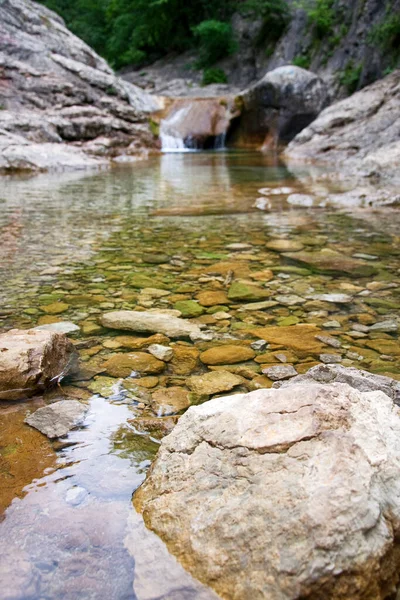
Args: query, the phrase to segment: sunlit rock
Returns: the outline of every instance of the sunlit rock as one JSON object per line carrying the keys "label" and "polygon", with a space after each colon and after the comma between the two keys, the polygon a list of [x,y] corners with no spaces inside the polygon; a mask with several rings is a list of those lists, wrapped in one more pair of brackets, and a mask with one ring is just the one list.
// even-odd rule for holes
{"label": "sunlit rock", "polygon": [[361,600],[365,598],[390,598],[399,581],[400,557],[399,549],[400,513],[398,499],[400,491],[400,414],[390,398],[380,391],[362,392],[342,383],[295,385],[292,380],[287,387],[216,399],[188,410],[168,437],[162,441],[160,450],[146,481],[135,494],[134,503],[143,516],[148,527],[159,535],[186,569],[201,581],[211,586],[222,598],[277,598],[291,600],[306,597]]}
{"label": "sunlit rock", "polygon": [[0,400],[20,400],[34,395],[55,384],[76,368],[76,355],[72,344],[65,335],[49,331],[40,331],[36,329],[28,330],[12,330],[0,335]]}

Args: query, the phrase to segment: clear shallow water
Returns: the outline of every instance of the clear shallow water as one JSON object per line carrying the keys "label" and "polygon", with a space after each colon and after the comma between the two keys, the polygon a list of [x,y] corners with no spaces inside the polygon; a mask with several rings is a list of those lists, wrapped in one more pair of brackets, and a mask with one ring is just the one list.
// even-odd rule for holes
{"label": "clear shallow water", "polygon": [[[140,484],[158,446],[150,435],[140,435],[127,420],[141,413],[137,403],[126,404],[92,395],[86,388],[112,350],[109,346],[115,335],[98,327],[97,316],[108,309],[147,307],[131,280],[132,273],[143,275],[171,290],[173,299],[154,300],[154,307],[172,308],[176,301],[193,298],[203,289],[223,290],[225,275],[239,265],[237,277],[248,280],[252,273],[273,268],[274,279],[266,284],[272,298],[296,294],[305,300],[291,306],[279,302],[271,310],[244,314],[238,305],[228,306],[230,320],[213,321],[212,313],[202,315],[203,323],[221,338],[245,340],[255,326],[307,323],[322,327],[326,321],[339,319],[342,350],[326,348],[356,366],[399,377],[400,369],[397,333],[384,333],[351,338],[353,325],[395,318],[399,308],[399,213],[326,208],[304,209],[288,206],[284,196],[274,197],[270,213],[253,208],[262,187],[286,185],[304,193],[308,174],[305,169],[295,174],[259,155],[248,153],[166,155],[110,172],[59,174],[0,179],[0,328],[27,327],[58,320],[69,320],[80,325],[81,358],[87,376],[65,388],[67,393],[91,403],[85,426],[67,436],[71,445],[62,449],[22,423],[26,412],[55,398],[51,395],[12,407],[0,404],[0,508],[5,510],[0,527],[0,599],[107,599],[206,598],[211,595],[185,573],[153,534],[147,531],[131,505],[132,492]],[[302,243],[308,252],[331,248],[349,257],[362,253],[374,257],[365,263],[378,265],[374,277],[331,276],[310,271],[294,272],[281,254],[266,250],[266,243],[277,237]],[[350,305],[321,303],[306,298],[321,293],[352,293],[354,300]],[[165,376],[159,378],[157,386],[185,385],[185,378],[170,367]],[[316,356],[298,356],[293,359],[300,373],[316,362]],[[226,248],[231,243],[251,243],[249,249],[235,253]],[[61,314],[48,313],[47,306],[61,302],[68,306]],[[159,254],[167,254],[166,261],[152,260]],[[374,289],[367,289],[372,280],[378,282]]]}

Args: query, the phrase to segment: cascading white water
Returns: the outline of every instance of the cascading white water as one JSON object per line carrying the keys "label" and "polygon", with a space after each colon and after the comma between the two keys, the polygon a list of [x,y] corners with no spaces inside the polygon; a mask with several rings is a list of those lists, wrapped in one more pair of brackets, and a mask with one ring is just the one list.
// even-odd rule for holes
{"label": "cascading white water", "polygon": [[219,98],[196,98],[190,99],[176,99],[165,116],[160,123],[160,138],[163,152],[167,153],[174,152],[190,152],[208,149],[220,150],[225,149],[226,137],[232,115],[232,104],[225,99]]}
{"label": "cascading white water", "polygon": [[163,152],[187,152],[191,150],[190,148],[186,147],[184,139],[180,131],[180,125],[185,122],[187,115],[190,110],[190,105],[182,107],[171,114],[165,119],[161,120],[160,125],[160,137],[162,149]]}

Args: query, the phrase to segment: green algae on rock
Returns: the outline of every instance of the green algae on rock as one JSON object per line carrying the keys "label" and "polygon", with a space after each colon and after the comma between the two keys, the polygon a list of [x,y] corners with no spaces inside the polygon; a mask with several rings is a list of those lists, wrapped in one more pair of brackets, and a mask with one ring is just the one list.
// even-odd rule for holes
{"label": "green algae on rock", "polygon": [[234,302],[248,302],[253,301],[257,302],[270,297],[271,293],[265,289],[255,286],[251,284],[246,284],[241,282],[235,281],[230,287],[228,293],[228,299]]}
{"label": "green algae on rock", "polygon": [[299,263],[319,272],[333,275],[338,274],[345,274],[351,277],[369,277],[375,275],[378,271],[377,267],[368,263],[357,260],[330,249],[323,249],[318,252],[306,252],[286,253],[282,256],[291,262]]}
{"label": "green algae on rock", "polygon": [[103,368],[105,372],[113,377],[129,377],[133,372],[148,374],[157,374],[162,372],[165,368],[165,363],[157,359],[150,354],[142,352],[137,352],[135,353],[121,353],[113,356],[104,363]]}

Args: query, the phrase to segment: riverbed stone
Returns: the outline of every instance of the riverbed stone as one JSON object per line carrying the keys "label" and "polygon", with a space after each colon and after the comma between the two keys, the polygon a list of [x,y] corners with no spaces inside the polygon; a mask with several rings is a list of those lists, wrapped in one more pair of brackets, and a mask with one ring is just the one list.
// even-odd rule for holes
{"label": "riverbed stone", "polygon": [[117,336],[109,341],[114,341],[119,345],[115,347],[122,347],[134,350],[138,350],[143,349],[156,344],[164,345],[169,343],[169,338],[162,334],[155,334],[151,336],[146,338],[142,337],[138,337],[126,335],[124,336]]}
{"label": "riverbed stone", "polygon": [[201,337],[201,331],[198,325],[159,310],[160,311],[118,311],[103,314],[100,319],[101,324],[105,327],[120,330],[129,330],[144,333],[161,333],[171,338],[188,337],[196,338]]}
{"label": "riverbed stone", "polygon": [[175,426],[178,421],[178,416],[166,416],[164,417],[138,417],[133,419],[129,419],[128,423],[132,425],[135,429],[141,433],[148,433],[157,438],[160,439],[169,434]]}
{"label": "riverbed stone", "polygon": [[264,598],[294,600],[305,597],[338,599],[384,598],[398,583],[400,564],[399,542],[395,532],[400,528],[398,498],[400,483],[400,417],[390,398],[380,391],[364,393],[342,383],[297,385],[291,379],[286,388],[259,391],[216,399],[188,410],[168,437],[163,440],[157,457],[145,482],[135,494],[134,503],[143,516],[148,527],[159,535],[186,569],[225,598]]}
{"label": "riverbed stone", "polygon": [[306,355],[314,354],[319,354],[323,351],[324,345],[315,338],[322,332],[319,328],[313,325],[300,324],[302,325],[281,326],[274,326],[259,328],[252,330],[253,334],[271,344],[282,346],[290,349],[297,353],[300,357]]}
{"label": "riverbed stone", "polygon": [[229,302],[226,293],[223,291],[213,291],[209,290],[211,291],[206,291],[200,292],[197,296],[198,301],[200,305],[206,307],[210,307],[218,305],[225,305]]}
{"label": "riverbed stone", "polygon": [[186,382],[191,391],[200,396],[207,396],[223,392],[229,391],[243,382],[243,378],[226,371],[220,370],[210,372],[197,376],[195,375],[190,377]]}
{"label": "riverbed stone", "polygon": [[159,360],[150,354],[142,352],[137,352],[133,353],[120,353],[116,354],[107,360],[103,365],[104,372],[113,377],[129,377],[133,372],[141,374],[157,374],[162,372],[166,366],[164,362]]}
{"label": "riverbed stone", "polygon": [[172,386],[167,388],[161,388],[155,391],[152,395],[151,407],[154,413],[158,416],[166,416],[176,414],[190,406],[189,394],[188,390],[178,386]]}
{"label": "riverbed stone", "polygon": [[42,306],[40,307],[41,309],[42,310],[48,314],[55,315],[60,314],[67,311],[69,309],[69,305],[65,303],[61,302],[55,302],[48,305]]}
{"label": "riverbed stone", "polygon": [[233,282],[229,289],[228,294],[228,299],[234,302],[241,302],[260,301],[269,297],[270,297],[271,293],[266,290],[257,286],[240,282],[236,281],[238,282]]}
{"label": "riverbed stone", "polygon": [[304,245],[300,242],[296,240],[288,239],[273,239],[266,244],[266,248],[274,251],[279,253],[292,252],[296,252],[300,251],[304,249]]}
{"label": "riverbed stone", "polygon": [[319,301],[324,302],[339,304],[347,304],[353,302],[353,297],[347,294],[337,293],[329,293],[325,294],[319,294],[311,296],[310,299]]}
{"label": "riverbed stone", "polygon": [[48,331],[52,331],[58,333],[64,334],[73,333],[80,331],[80,327],[72,322],[66,321],[62,321],[58,322],[41,325],[34,328],[37,330]]}
{"label": "riverbed stone", "polygon": [[196,347],[192,346],[188,346],[176,344],[173,349],[173,357],[170,363],[173,370],[176,375],[187,375],[191,373],[195,370],[198,365],[198,359],[200,352]]}
{"label": "riverbed stone", "polygon": [[51,439],[64,436],[82,421],[89,407],[76,400],[62,400],[41,408],[40,408],[26,418],[25,422],[39,431]]}
{"label": "riverbed stone", "polygon": [[35,329],[21,330],[14,329],[0,335],[0,400],[19,400],[27,398],[41,392],[75,370],[77,363],[77,356],[73,345],[65,335],[49,331],[43,331]]}
{"label": "riverbed stone", "polygon": [[224,345],[211,348],[200,354],[200,360],[207,365],[216,365],[233,364],[253,359],[256,355],[255,351],[249,347],[233,345]]}
{"label": "riverbed stone", "polygon": [[158,359],[162,361],[167,362],[171,360],[173,356],[173,349],[167,346],[165,346],[158,344],[153,344],[148,347],[148,352]]}
{"label": "riverbed stone", "polygon": [[370,264],[350,257],[335,251],[328,248],[324,248],[317,252],[308,252],[304,251],[293,253],[286,253],[282,255],[286,260],[304,265],[318,272],[331,275],[340,274],[346,274],[352,277],[368,277],[377,273],[377,268]]}
{"label": "riverbed stone", "polygon": [[262,369],[262,373],[266,375],[270,380],[275,381],[283,380],[288,379],[297,375],[298,374],[295,368],[291,365],[279,365],[275,366],[271,366],[267,368]]}
{"label": "riverbed stone", "polygon": [[374,339],[376,340],[367,341],[366,344],[367,347],[377,351],[381,354],[397,356],[400,356],[400,345],[399,340],[389,339]]}
{"label": "riverbed stone", "polygon": [[193,300],[183,300],[175,303],[174,305],[174,309],[179,310],[183,318],[195,318],[201,316],[206,310],[197,302]]}
{"label": "riverbed stone", "polygon": [[397,332],[399,326],[396,320],[392,319],[394,320],[388,320],[376,323],[370,327],[370,331],[373,332],[383,332],[388,333]]}
{"label": "riverbed stone", "polygon": [[136,273],[131,275],[129,281],[129,286],[140,289],[146,288],[150,288],[155,287],[159,289],[165,289],[166,286],[160,282],[154,280],[154,278],[148,276],[140,273]]}

